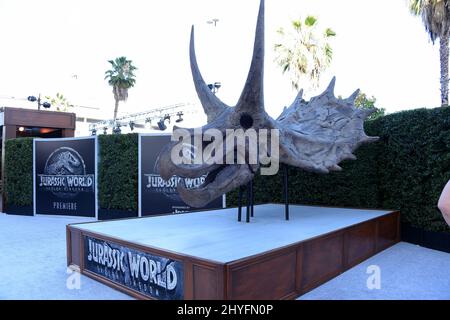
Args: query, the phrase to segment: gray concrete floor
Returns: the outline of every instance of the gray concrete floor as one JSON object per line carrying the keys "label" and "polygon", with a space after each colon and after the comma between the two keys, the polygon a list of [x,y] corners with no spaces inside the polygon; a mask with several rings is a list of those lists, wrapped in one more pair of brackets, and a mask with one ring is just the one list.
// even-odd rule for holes
{"label": "gray concrete floor", "polygon": [[[450,299],[450,254],[425,248],[404,242],[400,242],[372,257],[335,278],[299,298],[303,300],[323,299],[336,300],[351,300],[356,299],[361,300],[384,299],[405,300],[416,299],[421,300]],[[379,274],[379,282],[374,281]]]}
{"label": "gray concrete floor", "polygon": [[[100,283],[83,276],[78,281],[75,277],[80,275],[76,273],[67,273],[65,227],[69,223],[82,222],[88,219],[60,217],[37,217],[8,215],[0,213],[0,299],[130,299],[129,297]],[[69,290],[67,283],[74,288]],[[81,284],[77,290],[76,283]]]}
{"label": "gray concrete floor", "polygon": [[[77,283],[76,274],[67,273],[65,228],[66,224],[86,221],[90,220],[85,218],[49,217],[41,216],[37,217],[19,216],[0,214],[0,299],[130,299],[129,297],[100,283],[83,276],[80,277],[80,288],[69,289]],[[299,299],[450,299],[450,254],[432,250],[405,243],[400,243],[369,259],[318,288],[304,295]],[[367,274],[367,268],[371,266],[380,271],[380,289],[367,289],[367,279],[374,274]]]}

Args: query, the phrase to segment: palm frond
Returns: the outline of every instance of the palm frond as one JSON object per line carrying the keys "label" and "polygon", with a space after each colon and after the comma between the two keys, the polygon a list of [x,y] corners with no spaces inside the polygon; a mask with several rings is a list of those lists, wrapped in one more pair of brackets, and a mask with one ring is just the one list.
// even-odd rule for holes
{"label": "palm frond", "polygon": [[305,19],[305,25],[309,27],[311,27],[315,25],[317,21],[317,18],[313,16],[307,16]]}
{"label": "palm frond", "polygon": [[333,53],[329,40],[337,34],[331,28],[327,28],[322,31],[318,30],[318,21],[316,17],[312,16],[308,16],[304,19],[300,19],[291,21],[292,28],[290,31],[279,28],[277,32],[280,40],[273,46],[276,54],[275,61],[280,67],[283,73],[289,74],[292,85],[295,89],[299,87],[299,83],[301,78],[305,77],[311,81],[313,87],[317,86],[321,72],[325,70],[331,63]]}
{"label": "palm frond", "polygon": [[412,14],[419,16],[421,16],[425,29],[429,35],[434,44],[435,40],[443,36],[448,37],[450,32],[450,2],[447,0],[409,0],[409,9]]}
{"label": "palm frond", "polygon": [[108,61],[111,65],[112,68],[105,72],[105,80],[108,80],[109,85],[119,88],[127,89],[134,86],[136,82],[134,71],[138,69],[132,64],[132,60],[128,60],[124,55],[113,60]]}

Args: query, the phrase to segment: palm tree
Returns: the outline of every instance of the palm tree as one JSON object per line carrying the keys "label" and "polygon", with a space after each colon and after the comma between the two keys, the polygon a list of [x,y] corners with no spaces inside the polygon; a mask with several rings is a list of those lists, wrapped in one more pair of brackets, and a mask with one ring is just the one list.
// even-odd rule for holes
{"label": "palm tree", "polygon": [[117,116],[118,109],[119,105],[119,101],[126,101],[128,97],[128,89],[134,86],[136,81],[133,71],[137,69],[136,67],[132,65],[132,61],[127,59],[127,58],[123,56],[117,58],[114,60],[110,60],[108,61],[113,68],[105,72],[105,80],[108,80],[109,85],[113,86],[113,91],[115,102],[114,114],[113,121],[115,123]]}
{"label": "palm tree", "polygon": [[355,107],[365,109],[375,109],[375,113],[374,111],[367,119],[368,120],[374,120],[380,117],[384,116],[386,111],[385,108],[381,108],[375,107],[376,99],[373,95],[369,98],[364,92],[360,91],[357,96],[354,103]]}
{"label": "palm tree", "polygon": [[56,97],[46,96],[44,97],[48,100],[52,106],[55,106],[57,111],[67,112],[70,107],[73,107],[67,99],[62,93],[56,93]]}
{"label": "palm tree", "polygon": [[333,53],[329,41],[333,37],[337,34],[332,29],[327,28],[321,32],[318,30],[318,22],[316,17],[312,16],[308,16],[303,20],[294,20],[290,22],[294,30],[286,31],[282,28],[276,30],[280,37],[280,42],[275,45],[274,49],[277,55],[275,61],[282,69],[282,73],[290,73],[291,85],[298,91],[300,79],[307,76],[312,83],[312,87],[317,87],[321,72],[325,70],[331,63]]}
{"label": "palm tree", "polygon": [[439,38],[440,50],[440,71],[441,93],[441,106],[448,106],[448,91],[449,89],[448,84],[449,80],[448,75],[449,69],[449,47],[450,25],[450,1],[446,0],[410,0],[409,5],[410,11],[415,15],[420,15],[426,30],[434,44],[435,40]]}

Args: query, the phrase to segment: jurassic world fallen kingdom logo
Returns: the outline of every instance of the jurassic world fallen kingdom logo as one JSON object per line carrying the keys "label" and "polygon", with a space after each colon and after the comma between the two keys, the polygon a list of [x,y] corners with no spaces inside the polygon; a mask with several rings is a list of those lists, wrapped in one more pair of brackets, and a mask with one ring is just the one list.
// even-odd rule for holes
{"label": "jurassic world fallen kingdom logo", "polygon": [[144,295],[162,300],[178,300],[184,298],[184,266],[182,262],[169,258],[152,254],[111,242],[85,236],[84,239],[84,268],[89,271],[109,280],[110,281],[134,290]]}
{"label": "jurassic world fallen kingdom logo", "polygon": [[74,149],[67,147],[60,147],[51,153],[45,164],[44,174],[38,174],[38,186],[44,190],[52,192],[56,197],[68,199],[76,197],[81,192],[91,192],[94,190],[95,182],[95,176],[92,174],[86,174],[86,169],[84,161],[80,154]]}
{"label": "jurassic world fallen kingdom logo", "polygon": [[[165,181],[159,174],[155,174],[159,171],[156,166],[152,169],[154,173],[144,174],[145,180],[145,186],[148,191],[155,193],[162,194],[170,199],[178,202],[182,202],[182,201],[177,191],[178,184],[183,183],[189,189],[193,188],[197,188],[202,185],[205,181],[206,175],[201,176],[196,178],[183,178],[175,176],[172,176],[169,180]],[[187,161],[193,161],[196,155],[197,149],[195,146],[188,144],[184,145],[182,150],[183,158]]]}
{"label": "jurassic world fallen kingdom logo", "polygon": [[147,189],[151,192],[163,194],[168,198],[177,201],[181,201],[181,200],[177,192],[177,187],[179,183],[184,183],[188,189],[192,188],[196,188],[203,184],[207,175],[197,178],[192,178],[194,179],[186,178],[185,179],[178,177],[174,176],[167,181],[166,181],[158,174],[144,174],[145,179],[146,183],[145,185]]}

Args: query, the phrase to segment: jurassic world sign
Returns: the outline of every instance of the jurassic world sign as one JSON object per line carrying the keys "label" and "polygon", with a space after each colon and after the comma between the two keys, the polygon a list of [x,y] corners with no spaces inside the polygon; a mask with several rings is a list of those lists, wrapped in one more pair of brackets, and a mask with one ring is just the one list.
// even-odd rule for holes
{"label": "jurassic world sign", "polygon": [[[197,208],[193,208],[184,202],[182,200],[177,192],[177,187],[179,183],[184,183],[188,188],[200,186],[205,181],[205,176],[193,179],[184,179],[184,181],[179,177],[173,176],[170,180],[166,181],[159,175],[155,167],[159,155],[164,146],[171,142],[171,134],[156,135],[148,134],[141,134],[139,138],[139,207],[141,216],[155,215],[159,214],[188,212],[194,210],[200,210]],[[217,198],[202,209],[216,209],[225,207],[225,196]]]}
{"label": "jurassic world sign", "polygon": [[34,214],[63,215],[97,217],[97,206],[96,177],[97,167],[96,163],[97,147],[97,141],[95,137],[82,138],[44,139],[34,139]]}
{"label": "jurassic world sign", "polygon": [[84,238],[84,268],[113,282],[121,285],[138,292],[143,295],[160,300],[179,300],[184,298],[184,275],[182,262],[167,258],[147,253],[119,245],[115,243],[86,236]]}

